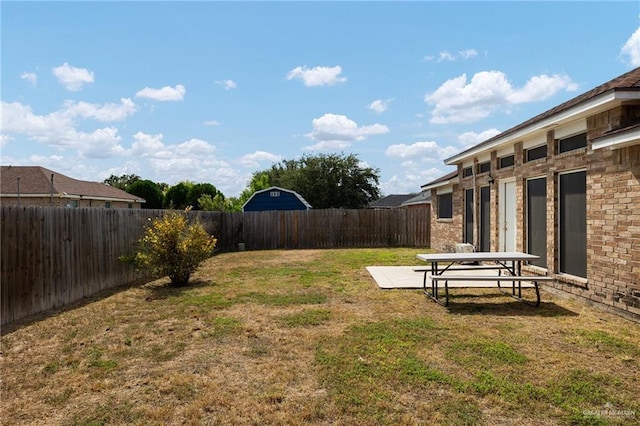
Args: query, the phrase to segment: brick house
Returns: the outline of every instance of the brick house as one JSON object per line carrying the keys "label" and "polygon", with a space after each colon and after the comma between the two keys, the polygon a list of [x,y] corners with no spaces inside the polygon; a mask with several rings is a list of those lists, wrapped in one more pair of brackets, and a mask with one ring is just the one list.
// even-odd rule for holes
{"label": "brick house", "polygon": [[547,287],[552,291],[570,295],[631,318],[640,320],[640,67],[618,77],[445,160],[445,164],[458,168],[452,173],[422,186],[422,190],[431,192],[432,201],[431,247],[438,251],[451,251],[455,244],[466,242],[473,244],[477,251],[522,251],[540,255],[540,260],[527,267],[530,271],[554,276],[555,282]]}
{"label": "brick house", "polygon": [[8,205],[58,207],[92,207],[115,208],[140,208],[145,201],[144,199],[103,183],[78,180],[39,166],[0,166],[0,204]]}

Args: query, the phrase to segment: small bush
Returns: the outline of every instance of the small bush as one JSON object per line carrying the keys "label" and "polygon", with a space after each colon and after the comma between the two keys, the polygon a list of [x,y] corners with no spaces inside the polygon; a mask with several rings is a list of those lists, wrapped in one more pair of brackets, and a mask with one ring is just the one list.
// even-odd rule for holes
{"label": "small bush", "polygon": [[185,214],[172,212],[154,220],[146,230],[143,237],[139,241],[139,246],[134,258],[134,262],[138,268],[149,268],[154,275],[159,277],[168,276],[171,281],[171,285],[177,287],[187,285],[191,275],[205,259],[211,256],[217,241],[213,236],[209,236],[200,223],[189,223]]}

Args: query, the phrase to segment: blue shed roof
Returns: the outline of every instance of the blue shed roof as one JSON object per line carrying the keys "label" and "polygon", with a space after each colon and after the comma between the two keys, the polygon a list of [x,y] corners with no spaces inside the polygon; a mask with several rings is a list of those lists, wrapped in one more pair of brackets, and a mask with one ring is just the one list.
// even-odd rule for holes
{"label": "blue shed roof", "polygon": [[[244,211],[286,210],[302,210],[311,209],[312,207],[301,195],[294,191],[275,186],[263,190],[257,191],[243,204],[242,209]],[[277,196],[273,195],[275,193],[279,194]]]}

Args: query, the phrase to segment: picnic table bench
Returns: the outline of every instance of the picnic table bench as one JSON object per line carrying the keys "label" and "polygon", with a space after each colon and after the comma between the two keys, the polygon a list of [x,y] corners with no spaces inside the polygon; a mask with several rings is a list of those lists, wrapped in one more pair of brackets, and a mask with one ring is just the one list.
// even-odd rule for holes
{"label": "picnic table bench", "polygon": [[[444,306],[449,306],[449,282],[495,282],[501,292],[531,306],[540,306],[540,293],[538,283],[542,281],[553,281],[553,277],[536,275],[522,275],[522,262],[538,259],[538,256],[526,253],[514,252],[475,252],[471,253],[455,253],[417,254],[418,259],[431,263],[430,267],[415,267],[414,271],[423,272],[423,292],[434,301]],[[477,270],[496,270],[498,275],[462,274],[458,275],[447,273],[458,271],[475,271]],[[536,296],[535,302],[529,302],[522,297],[522,287],[527,288],[534,288]],[[438,284],[444,282],[445,297],[444,302],[438,297]],[[511,282],[511,291],[505,291],[501,283]],[[431,280],[431,292],[427,290],[427,279]],[[489,264],[483,264],[479,262],[492,262]]]}

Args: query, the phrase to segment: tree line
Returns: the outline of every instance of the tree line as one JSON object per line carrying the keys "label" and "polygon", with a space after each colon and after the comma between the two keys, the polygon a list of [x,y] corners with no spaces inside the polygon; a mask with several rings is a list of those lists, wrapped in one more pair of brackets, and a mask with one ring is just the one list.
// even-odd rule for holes
{"label": "tree line", "polygon": [[171,186],[165,183],[157,183],[134,174],[117,176],[112,175],[103,182],[146,200],[142,208],[153,209],[184,209],[188,207],[194,210],[219,211],[241,211],[243,205],[255,192],[275,186],[297,192],[315,209],[335,208],[345,208],[356,209],[364,207],[380,198],[379,179],[379,170],[362,163],[356,154],[333,154],[305,155],[298,159],[284,160],[264,170],[254,172],[246,187],[238,197],[227,197],[212,184],[183,181]]}

